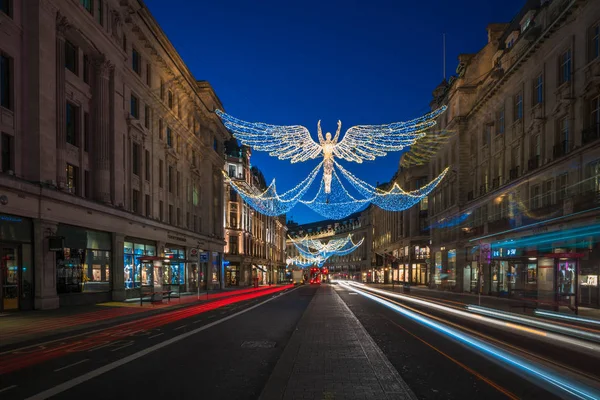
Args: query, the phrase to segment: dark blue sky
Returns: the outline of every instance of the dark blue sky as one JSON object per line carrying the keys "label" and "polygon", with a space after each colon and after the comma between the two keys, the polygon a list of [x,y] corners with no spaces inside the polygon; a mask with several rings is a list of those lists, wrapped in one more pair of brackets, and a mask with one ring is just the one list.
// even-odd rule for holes
{"label": "dark blue sky", "polygon": [[[271,0],[235,1],[145,0],[147,5],[196,78],[210,81],[228,113],[245,120],[285,125],[305,125],[316,140],[316,123],[321,118],[324,132],[335,131],[338,118],[342,120],[342,133],[351,126],[361,124],[379,124],[409,119],[427,112],[432,90],[442,81],[442,34],[446,33],[448,75],[455,72],[458,54],[476,52],[487,43],[486,25],[491,22],[509,22],[524,4],[524,0],[484,0],[358,1],[277,1]],[[317,164],[317,159],[298,165],[271,158],[265,153],[253,152],[252,163],[262,170],[268,182],[276,178],[279,193],[297,185]],[[397,169],[400,153],[391,153],[386,157],[362,164],[342,162],[354,174],[372,184],[388,181]],[[323,219],[300,204],[287,215],[300,223]]]}

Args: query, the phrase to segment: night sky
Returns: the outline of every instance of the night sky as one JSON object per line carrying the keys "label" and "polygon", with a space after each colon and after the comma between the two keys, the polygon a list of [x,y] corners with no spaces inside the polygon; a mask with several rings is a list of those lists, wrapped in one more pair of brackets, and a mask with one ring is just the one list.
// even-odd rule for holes
{"label": "night sky", "polygon": [[[447,75],[455,73],[458,53],[476,53],[487,41],[486,27],[489,23],[510,21],[524,4],[525,0],[397,1],[261,1],[234,1],[144,0],[148,7],[195,77],[211,83],[227,112],[241,119],[281,125],[302,125],[307,127],[316,141],[316,123],[321,118],[323,131],[335,133],[337,119],[342,120],[342,134],[352,125],[388,123],[413,118],[427,112],[432,91],[443,79],[442,34],[446,33]],[[317,164],[317,159],[297,165],[271,158],[265,153],[253,152],[252,163],[263,171],[268,182],[275,178],[279,193],[298,185]],[[361,164],[342,162],[354,174],[372,184],[388,181],[397,169],[400,153],[392,153],[385,157]],[[300,203],[287,216],[301,223],[324,219]],[[317,180],[306,198],[317,192]]]}

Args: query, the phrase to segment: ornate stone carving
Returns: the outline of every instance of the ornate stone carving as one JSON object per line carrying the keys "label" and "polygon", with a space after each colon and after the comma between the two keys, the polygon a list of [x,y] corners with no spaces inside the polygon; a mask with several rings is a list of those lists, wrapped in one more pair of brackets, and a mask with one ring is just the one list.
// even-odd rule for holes
{"label": "ornate stone carving", "polygon": [[72,26],[66,17],[59,12],[57,12],[56,15],[56,25],[57,35],[64,37],[66,33]]}
{"label": "ornate stone carving", "polygon": [[109,61],[103,53],[102,55],[95,57],[91,60],[94,68],[97,74],[104,78],[109,78],[110,74],[115,66],[110,60]]}

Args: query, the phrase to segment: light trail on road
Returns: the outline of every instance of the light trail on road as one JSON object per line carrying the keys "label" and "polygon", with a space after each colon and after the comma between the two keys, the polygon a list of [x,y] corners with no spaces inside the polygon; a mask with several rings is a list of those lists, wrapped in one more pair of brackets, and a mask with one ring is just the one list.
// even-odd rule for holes
{"label": "light trail on road", "polygon": [[547,389],[562,395],[568,395],[578,399],[592,400],[600,398],[600,391],[579,382],[565,379],[560,374],[544,366],[536,364],[524,358],[478,339],[453,328],[444,325],[421,315],[395,303],[372,294],[358,288],[359,285],[352,285],[342,282],[341,284],[354,290],[361,295],[379,303],[403,315],[453,339],[488,356],[507,367],[513,372],[526,374],[528,378],[538,382],[543,382],[550,385]]}

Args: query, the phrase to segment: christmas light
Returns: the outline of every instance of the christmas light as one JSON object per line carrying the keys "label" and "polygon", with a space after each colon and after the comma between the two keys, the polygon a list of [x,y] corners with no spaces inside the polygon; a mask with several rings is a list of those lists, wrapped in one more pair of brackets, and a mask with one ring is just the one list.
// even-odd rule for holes
{"label": "christmas light", "polygon": [[299,240],[296,240],[290,237],[289,239],[299,252],[300,258],[295,260],[296,264],[305,266],[315,264],[322,266],[331,256],[341,256],[349,254],[356,250],[364,241],[363,237],[358,243],[354,243],[351,234],[344,238],[332,239],[328,243],[324,243],[318,240],[311,239],[307,236]]}
{"label": "christmas light", "polygon": [[402,155],[400,166],[404,168],[407,168],[415,166],[423,165],[429,162],[432,157],[437,154],[441,147],[447,143],[454,133],[446,130],[432,132],[430,129],[424,137],[418,140],[415,144],[411,146],[410,150]]}
{"label": "christmas light", "polygon": [[399,151],[413,144],[420,138],[425,136],[425,131],[436,125],[435,119],[448,108],[444,106],[421,117],[409,121],[378,125],[360,125],[349,128],[340,142],[338,140],[341,128],[341,121],[338,121],[337,131],[333,139],[328,131],[323,138],[319,120],[318,124],[318,132],[319,144],[313,140],[307,128],[298,125],[284,126],[249,122],[238,119],[220,110],[215,111],[236,139],[258,151],[267,151],[270,155],[283,160],[288,159],[293,163],[305,161],[323,156],[324,176],[324,193],[329,194],[331,190],[334,156],[352,162],[361,163],[365,160],[373,160],[377,157],[386,156],[389,151]]}

